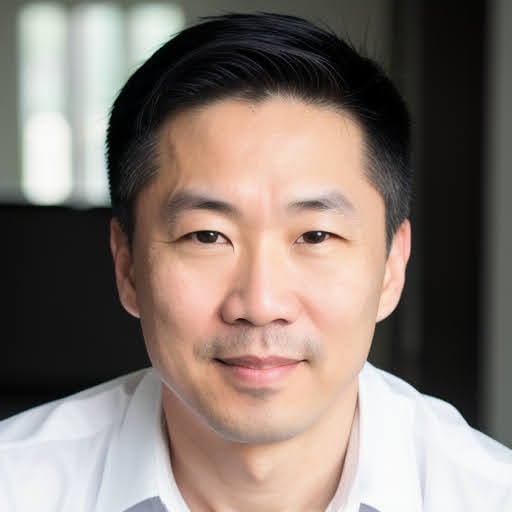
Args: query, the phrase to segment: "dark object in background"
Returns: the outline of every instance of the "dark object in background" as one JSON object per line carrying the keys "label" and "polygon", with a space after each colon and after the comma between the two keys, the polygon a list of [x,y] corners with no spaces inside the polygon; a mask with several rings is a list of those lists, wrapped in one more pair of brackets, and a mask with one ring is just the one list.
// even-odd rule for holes
{"label": "dark object in background", "polygon": [[0,361],[0,419],[37,404],[63,396],[126,373],[149,365],[138,322],[124,311],[118,299],[109,247],[110,208],[83,210],[60,207],[13,206],[2,205],[0,209],[0,224],[2,228],[2,249],[0,259],[2,274],[3,306],[2,311]]}

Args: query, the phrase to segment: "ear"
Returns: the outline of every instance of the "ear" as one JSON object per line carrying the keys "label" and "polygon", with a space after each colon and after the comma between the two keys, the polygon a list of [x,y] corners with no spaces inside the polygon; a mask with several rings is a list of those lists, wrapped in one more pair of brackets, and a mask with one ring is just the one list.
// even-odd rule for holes
{"label": "ear", "polygon": [[384,319],[395,309],[399,301],[405,282],[405,276],[407,263],[410,255],[411,243],[411,230],[409,221],[405,220],[400,226],[394,235],[385,266],[385,271],[382,290],[379,305],[377,317],[377,321]]}
{"label": "ear", "polygon": [[132,253],[127,237],[116,218],[112,218],[110,225],[110,246],[114,264],[116,283],[121,303],[127,312],[136,317],[140,316],[137,304]]}

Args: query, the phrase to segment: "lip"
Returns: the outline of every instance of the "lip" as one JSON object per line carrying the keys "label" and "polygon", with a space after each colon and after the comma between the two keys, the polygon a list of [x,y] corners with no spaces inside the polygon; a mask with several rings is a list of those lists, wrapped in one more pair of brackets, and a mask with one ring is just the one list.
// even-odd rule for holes
{"label": "lip", "polygon": [[300,360],[275,356],[265,357],[261,357],[250,355],[244,355],[244,356],[228,358],[221,358],[219,361],[229,366],[236,366],[254,369],[262,370],[291,365],[300,362]]}
{"label": "lip", "polygon": [[269,387],[277,385],[297,369],[303,361],[294,359],[276,356],[265,357],[261,357],[250,355],[217,359],[219,366],[226,376],[231,379],[238,385],[251,388],[255,388]]}

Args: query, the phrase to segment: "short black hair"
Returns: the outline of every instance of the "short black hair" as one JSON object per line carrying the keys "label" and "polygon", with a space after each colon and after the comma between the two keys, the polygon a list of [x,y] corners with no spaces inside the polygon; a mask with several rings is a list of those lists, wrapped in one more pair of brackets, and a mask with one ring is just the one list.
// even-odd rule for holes
{"label": "short black hair", "polygon": [[328,29],[321,28],[306,20],[292,16],[272,13],[232,14],[205,18],[201,23],[186,29],[160,47],[129,79],[113,104],[107,134],[107,158],[111,199],[113,212],[131,243],[134,228],[133,205],[138,191],[158,172],[157,141],[163,123],[181,112],[227,98],[235,98],[260,101],[275,95],[287,95],[315,105],[328,106],[348,114],[361,128],[364,136],[368,179],[383,197],[386,210],[386,235],[388,247],[397,228],[408,217],[411,199],[410,126],[408,110],[401,96],[379,64],[358,52],[355,48]]}

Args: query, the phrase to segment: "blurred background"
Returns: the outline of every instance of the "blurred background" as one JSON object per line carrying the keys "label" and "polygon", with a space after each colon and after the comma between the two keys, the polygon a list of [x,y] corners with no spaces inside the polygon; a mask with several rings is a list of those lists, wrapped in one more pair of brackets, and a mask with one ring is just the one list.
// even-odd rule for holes
{"label": "blurred background", "polygon": [[407,379],[423,392],[451,401],[473,425],[512,447],[512,341],[512,231],[508,225],[512,217],[512,61],[512,2],[501,0],[455,2],[418,0],[277,0],[73,1],[1,0],[0,11],[0,212],[3,307],[0,353],[0,418],[147,365],[138,323],[123,312],[116,295],[108,246],[109,209],[103,143],[109,108],[124,80],[166,39],[201,16],[231,11],[267,10],[296,14],[330,26],[382,63],[409,102],[413,120],[416,195],[413,215],[413,250],[404,297],[395,315],[378,326],[370,361]]}

